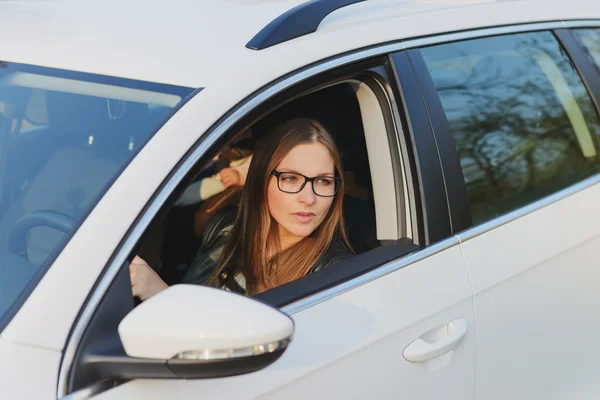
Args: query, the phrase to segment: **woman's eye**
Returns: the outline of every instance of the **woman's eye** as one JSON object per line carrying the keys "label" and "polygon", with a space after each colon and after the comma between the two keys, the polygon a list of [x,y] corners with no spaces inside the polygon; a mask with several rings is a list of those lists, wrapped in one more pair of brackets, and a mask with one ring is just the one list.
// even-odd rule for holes
{"label": "woman's eye", "polygon": [[282,179],[284,182],[293,183],[297,181],[299,179],[295,176],[283,176]]}
{"label": "woman's eye", "polygon": [[333,182],[333,180],[328,178],[319,178],[317,181],[318,184],[322,186],[328,186],[332,184]]}

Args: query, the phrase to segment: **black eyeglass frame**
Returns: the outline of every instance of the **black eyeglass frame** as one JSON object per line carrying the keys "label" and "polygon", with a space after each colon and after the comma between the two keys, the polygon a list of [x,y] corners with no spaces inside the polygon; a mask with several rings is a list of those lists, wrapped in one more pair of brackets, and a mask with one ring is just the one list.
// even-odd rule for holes
{"label": "black eyeglass frame", "polygon": [[[295,172],[282,172],[274,170],[270,173],[277,178],[277,184],[278,188],[281,192],[291,194],[295,194],[301,192],[304,188],[307,183],[311,181],[311,187],[314,194],[320,197],[333,197],[337,194],[342,178],[340,177],[323,175],[317,176],[311,178],[299,173]],[[280,185],[280,179],[279,179],[282,174],[291,174],[300,176],[304,178],[304,181],[299,189],[299,190],[293,192],[287,191],[282,189]],[[331,195],[324,195],[318,194],[315,190],[314,181],[319,178],[323,178],[334,179],[335,184],[334,193]]]}

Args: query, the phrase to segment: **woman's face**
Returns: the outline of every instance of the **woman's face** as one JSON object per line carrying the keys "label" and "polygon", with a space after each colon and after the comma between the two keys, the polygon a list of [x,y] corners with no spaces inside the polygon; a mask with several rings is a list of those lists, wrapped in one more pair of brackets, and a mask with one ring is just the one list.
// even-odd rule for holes
{"label": "woman's face", "polygon": [[[268,207],[271,216],[278,223],[280,240],[282,248],[286,248],[312,233],[322,222],[325,218],[333,201],[334,197],[323,197],[315,195],[311,182],[307,182],[305,186],[300,192],[292,194],[280,191],[278,187],[277,178],[271,174],[268,185],[267,194]],[[335,176],[334,161],[328,149],[322,143],[311,143],[296,146],[283,159],[275,169],[279,172],[295,172],[309,177],[322,176]]]}

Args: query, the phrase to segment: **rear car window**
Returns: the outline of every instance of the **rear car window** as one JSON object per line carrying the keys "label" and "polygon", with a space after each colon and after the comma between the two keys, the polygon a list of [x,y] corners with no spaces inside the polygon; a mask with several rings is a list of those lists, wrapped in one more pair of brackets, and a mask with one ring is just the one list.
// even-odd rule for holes
{"label": "rear car window", "polygon": [[191,93],[194,89],[21,64],[0,62],[0,325],[11,309],[26,297],[39,278],[60,252],[74,232],[129,161]]}
{"label": "rear car window", "polygon": [[600,171],[599,143],[600,123],[589,94],[570,60],[551,32],[535,32],[471,40],[428,47],[421,50],[438,92],[459,154],[474,223],[481,223],[523,206],[575,183]]}

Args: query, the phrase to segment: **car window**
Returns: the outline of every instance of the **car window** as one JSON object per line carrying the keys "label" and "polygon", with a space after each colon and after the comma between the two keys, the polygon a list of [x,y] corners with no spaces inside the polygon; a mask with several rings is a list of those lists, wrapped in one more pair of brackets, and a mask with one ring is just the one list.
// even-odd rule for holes
{"label": "car window", "polygon": [[191,93],[193,89],[18,64],[1,62],[0,67],[0,320],[16,300],[63,248],[71,234],[94,206],[104,192],[122,169],[179,104]]}
{"label": "car window", "polygon": [[600,126],[594,107],[585,87],[572,64],[550,32],[536,32],[471,40],[423,48],[422,53],[439,95],[459,154],[474,224],[484,222],[534,201],[568,186],[599,171],[598,137]]}
{"label": "car window", "polygon": [[576,29],[572,31],[575,37],[584,48],[587,55],[590,59],[597,67],[600,71],[600,28],[592,28],[588,29]]}

